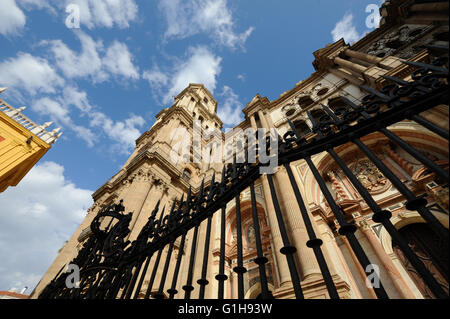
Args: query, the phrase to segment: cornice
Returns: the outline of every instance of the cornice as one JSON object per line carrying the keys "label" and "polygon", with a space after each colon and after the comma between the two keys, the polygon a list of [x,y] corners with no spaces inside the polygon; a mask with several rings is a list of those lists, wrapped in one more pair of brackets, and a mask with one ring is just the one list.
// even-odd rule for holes
{"label": "cornice", "polygon": [[[152,152],[146,151],[139,155],[131,162],[125,167],[123,175],[116,179],[112,182],[108,181],[92,194],[94,201],[101,197],[103,194],[113,192],[121,183],[121,182],[132,174],[132,172],[140,168],[144,163],[155,164],[161,167],[163,171],[169,174],[169,176],[177,178],[181,176],[181,172],[163,156],[158,152]],[[188,183],[181,179],[179,179],[180,183],[186,187],[186,190],[189,186]]]}

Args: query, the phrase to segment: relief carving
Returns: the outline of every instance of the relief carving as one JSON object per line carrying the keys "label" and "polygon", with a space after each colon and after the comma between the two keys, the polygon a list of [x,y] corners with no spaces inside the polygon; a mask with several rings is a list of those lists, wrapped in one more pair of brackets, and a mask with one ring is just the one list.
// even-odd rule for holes
{"label": "relief carving", "polygon": [[362,160],[353,165],[352,172],[358,179],[365,188],[371,193],[380,193],[386,191],[390,185],[388,181],[375,165],[374,163],[367,159]]}

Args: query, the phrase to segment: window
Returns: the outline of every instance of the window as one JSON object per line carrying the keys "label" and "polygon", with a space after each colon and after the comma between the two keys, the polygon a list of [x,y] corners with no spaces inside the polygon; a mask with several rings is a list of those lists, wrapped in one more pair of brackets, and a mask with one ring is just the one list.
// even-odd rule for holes
{"label": "window", "polygon": [[208,104],[206,103],[208,103],[208,99],[206,97],[203,99],[204,103]]}
{"label": "window", "polygon": [[292,109],[287,110],[285,114],[288,118],[289,117],[291,116],[295,113],[295,109],[292,108]]}
{"label": "window", "polygon": [[304,109],[312,105],[315,102],[308,96],[304,96],[300,98],[299,97],[298,103],[302,109]]}
{"label": "window", "polygon": [[191,177],[191,173],[188,169],[184,169],[182,176],[183,179],[189,182]]}
{"label": "window", "polygon": [[337,98],[330,99],[328,102],[328,106],[335,114],[339,116],[343,114],[346,108],[346,104],[344,100],[340,97],[335,97]]}
{"label": "window", "polygon": [[408,34],[408,37],[415,37],[419,35],[421,32],[422,34],[422,29],[420,28],[413,30]]}
{"label": "window", "polygon": [[293,122],[293,123],[297,131],[300,136],[303,136],[311,132],[311,131],[308,125],[304,121],[300,120],[297,120]]}
{"label": "window", "polygon": [[449,34],[449,32],[447,31],[442,31],[444,32],[440,32],[433,34],[433,38],[438,41],[444,41],[448,42]]}
{"label": "window", "polygon": [[310,112],[313,118],[316,122],[316,123],[320,121],[320,119],[324,116],[328,116],[325,112],[325,111],[318,109],[314,110],[313,110]]}
{"label": "window", "polygon": [[327,87],[325,87],[321,89],[317,92],[318,97],[319,96],[321,96],[327,93],[329,89]]}

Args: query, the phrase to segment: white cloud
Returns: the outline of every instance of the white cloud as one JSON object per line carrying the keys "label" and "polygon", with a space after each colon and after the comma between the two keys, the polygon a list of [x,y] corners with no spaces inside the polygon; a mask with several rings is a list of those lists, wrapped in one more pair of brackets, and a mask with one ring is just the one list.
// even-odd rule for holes
{"label": "white cloud", "polygon": [[106,77],[101,70],[102,68],[102,61],[97,50],[103,50],[103,44],[100,42],[96,42],[89,36],[81,32],[76,33],[81,43],[81,52],[78,54],[70,49],[69,47],[60,40],[44,41],[40,42],[44,45],[48,44],[55,58],[57,67],[61,70],[66,77],[71,78],[91,76],[98,80],[102,80]]}
{"label": "white cloud", "polygon": [[41,45],[48,45],[56,60],[56,64],[66,77],[71,78],[80,78],[87,77],[91,78],[93,82],[103,82],[108,80],[112,76],[116,76],[134,79],[139,79],[139,73],[137,67],[134,66],[132,61],[133,57],[126,45],[120,42],[116,41],[106,49],[106,54],[102,41],[95,41],[89,36],[82,32],[76,32],[81,44],[81,52],[79,53],[73,51],[64,43],[60,40],[42,41]]}
{"label": "white cloud", "polygon": [[55,9],[51,4],[54,0],[17,0],[17,3],[26,10],[30,10],[35,8],[40,9],[47,9],[50,13],[55,14],[57,13]]}
{"label": "white cloud", "polygon": [[221,71],[221,65],[222,58],[214,55],[210,50],[203,46],[189,47],[187,51],[187,61],[179,61],[173,65],[172,70],[168,72],[161,72],[156,65],[151,71],[144,71],[143,78],[148,80],[153,90],[162,97],[162,102],[167,105],[173,100],[173,96],[177,95],[191,83],[199,83],[204,85],[212,92],[216,89],[217,77]]}
{"label": "white cloud", "polygon": [[357,31],[353,21],[353,15],[347,12],[341,20],[336,23],[335,27],[331,32],[333,39],[333,41],[336,41],[342,38],[348,43],[352,43],[359,40],[362,36]]}
{"label": "white cloud", "polygon": [[239,35],[234,32],[235,22],[233,21],[232,12],[228,7],[227,0],[160,0],[159,7],[166,19],[167,23],[167,29],[165,33],[165,38],[185,38],[200,33],[204,33],[212,37],[219,44],[232,48],[238,46],[242,47],[255,28],[251,27]]}
{"label": "white cloud", "polygon": [[237,79],[241,80],[243,83],[245,80],[245,75],[241,74],[238,74],[237,77]]}
{"label": "white cloud", "polygon": [[35,166],[16,187],[10,187],[0,195],[0,220],[0,254],[2,261],[0,268],[0,290],[7,290],[11,288],[21,289],[25,286],[29,286],[29,294],[57,255],[58,251],[79,225],[82,221],[88,208],[92,205],[91,190],[78,188],[64,176],[64,167],[54,162],[44,162]]}
{"label": "white cloud", "polygon": [[141,135],[139,128],[145,124],[145,120],[140,116],[132,114],[128,118],[123,121],[115,121],[113,120],[103,113],[99,112],[94,112],[90,114],[91,119],[90,124],[93,127],[100,127],[109,138],[115,142],[112,147],[112,150],[116,150],[124,154],[128,154],[129,150],[134,148],[136,139]]}
{"label": "white cloud", "polygon": [[65,82],[50,65],[47,60],[37,57],[35,57],[27,53],[19,53],[17,57],[9,59],[0,64],[0,85],[7,86],[16,91],[23,89],[32,95],[39,93],[54,93],[57,87],[63,86]]}
{"label": "white cloud", "polygon": [[97,138],[96,134],[95,134],[88,128],[76,124],[71,120],[69,105],[60,98],[56,100],[46,97],[33,101],[31,108],[36,112],[42,115],[49,116],[51,120],[58,124],[57,125],[72,129],[78,137],[82,139],[87,143],[89,147],[93,147]]}
{"label": "white cloud", "polygon": [[19,33],[24,27],[26,23],[26,17],[22,10],[17,6],[16,0],[0,0],[0,34],[5,35],[3,36],[10,35],[15,35]]}
{"label": "white cloud", "polygon": [[[93,147],[98,140],[101,134],[105,134],[113,142],[110,151],[118,151],[124,154],[128,154],[135,146],[135,141],[141,134],[140,129],[146,122],[142,117],[131,114],[127,118],[122,121],[115,121],[105,114],[89,103],[86,92],[80,91],[74,87],[66,87],[62,95],[54,98],[44,97],[33,102],[31,107],[34,111],[47,116],[58,125],[73,130],[76,135],[87,143],[89,147]],[[78,116],[87,118],[89,127],[79,125],[73,121],[73,107],[79,111]]]}
{"label": "white cloud", "polygon": [[[100,128],[104,134],[110,138],[113,143],[111,150],[115,150],[127,155],[135,146],[135,141],[141,134],[139,129],[146,123],[143,117],[131,114],[122,121],[115,121],[105,114],[89,103],[86,92],[70,87],[64,91],[64,101],[66,108],[74,106],[81,112],[80,115],[88,117],[90,129],[93,130]],[[77,131],[80,137],[84,137],[80,134],[87,132]],[[94,136],[97,137],[98,133]]]}
{"label": "white cloud", "polygon": [[137,20],[138,14],[138,6],[134,0],[65,0],[66,5],[71,4],[75,4],[79,6],[80,10],[81,27],[85,26],[90,29],[98,27],[104,27],[111,28],[116,25],[120,28],[128,28],[130,23]]}
{"label": "white cloud", "polygon": [[152,86],[160,87],[166,85],[167,85],[168,81],[169,80],[167,75],[160,71],[160,69],[156,66],[151,70],[144,71],[142,78],[147,79]]}
{"label": "white cloud", "polygon": [[205,47],[201,46],[193,48],[189,48],[188,51],[190,55],[189,59],[185,62],[177,66],[175,74],[173,75],[169,91],[164,98],[164,103],[169,103],[174,95],[175,96],[191,83],[200,83],[204,85],[212,92],[215,90],[216,84],[216,77],[220,74],[221,70],[220,64],[222,59],[216,56]]}
{"label": "white cloud", "polygon": [[218,116],[222,119],[223,123],[230,126],[234,126],[238,124],[243,120],[242,105],[239,100],[239,98],[230,87],[224,86],[222,91],[219,95],[219,97],[223,97],[223,103],[219,104],[218,109]]}
{"label": "white cloud", "polygon": [[[53,98],[45,97],[38,99],[32,103],[32,109],[42,115],[48,116],[58,125],[73,130],[77,136],[85,141],[89,147],[93,147],[98,140],[101,134],[105,134],[113,142],[110,151],[118,151],[124,154],[128,154],[135,146],[135,141],[141,134],[139,128],[145,124],[145,120],[140,116],[132,114],[127,118],[122,121],[115,121],[105,114],[89,103],[86,92],[80,91],[74,87],[68,87],[64,89],[62,96]],[[72,107],[79,111],[79,116],[88,118],[89,127],[79,125],[73,121],[73,116]]]}
{"label": "white cloud", "polygon": [[103,64],[106,69],[112,74],[134,79],[139,79],[140,76],[137,68],[133,65],[132,60],[132,56],[125,44],[115,41],[107,50],[106,54],[103,60]]}

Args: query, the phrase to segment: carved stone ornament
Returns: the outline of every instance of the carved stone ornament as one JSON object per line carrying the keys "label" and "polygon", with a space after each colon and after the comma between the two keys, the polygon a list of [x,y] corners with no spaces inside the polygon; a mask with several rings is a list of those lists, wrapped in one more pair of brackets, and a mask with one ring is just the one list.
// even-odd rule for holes
{"label": "carved stone ornament", "polygon": [[390,183],[379,170],[371,161],[367,159],[363,159],[355,163],[352,168],[353,173],[358,179],[365,188],[371,193],[381,193],[385,191],[390,187]]}

